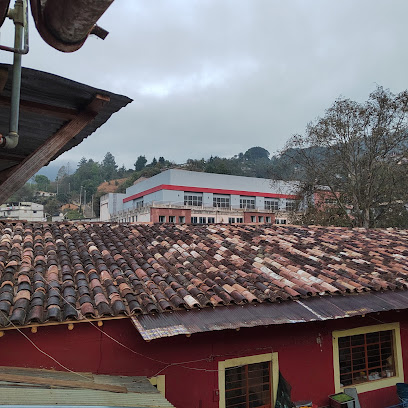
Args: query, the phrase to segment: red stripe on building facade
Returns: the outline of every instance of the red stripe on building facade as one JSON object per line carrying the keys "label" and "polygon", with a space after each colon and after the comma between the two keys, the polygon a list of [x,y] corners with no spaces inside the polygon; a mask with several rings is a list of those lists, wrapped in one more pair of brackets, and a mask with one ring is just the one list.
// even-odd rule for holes
{"label": "red stripe on building facade", "polygon": [[194,192],[211,193],[229,195],[256,196],[268,198],[278,198],[295,199],[298,197],[295,195],[282,194],[278,194],[259,192],[255,192],[235,190],[218,189],[210,188],[205,188],[184,186],[168,185],[163,184],[152,188],[128,197],[122,200],[124,203],[128,202],[158,191],[165,190],[177,190],[187,192]]}

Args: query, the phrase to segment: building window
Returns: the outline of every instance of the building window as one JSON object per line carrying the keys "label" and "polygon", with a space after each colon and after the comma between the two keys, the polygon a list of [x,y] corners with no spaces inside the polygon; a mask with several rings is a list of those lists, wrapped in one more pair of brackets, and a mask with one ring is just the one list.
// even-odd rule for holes
{"label": "building window", "polygon": [[180,224],[184,224],[185,222],[185,216],[179,216],[179,222]]}
{"label": "building window", "polygon": [[240,208],[245,209],[255,209],[255,198],[240,198]]}
{"label": "building window", "polygon": [[237,221],[235,222],[239,223],[243,223],[243,219],[244,218],[240,217],[236,219]]}
{"label": "building window", "polygon": [[294,211],[296,207],[296,203],[295,200],[286,200],[286,211]]}
{"label": "building window", "polygon": [[264,222],[268,223],[271,223],[271,217],[270,216],[266,216],[265,220],[267,220]]}
{"label": "building window", "polygon": [[208,217],[208,223],[210,224],[214,224],[215,222],[215,218],[213,217]]}
{"label": "building window", "polygon": [[251,223],[256,223],[256,216],[251,216]]}
{"label": "building window", "polygon": [[287,224],[287,220],[285,219],[275,219],[275,224]]}
{"label": "building window", "polygon": [[357,392],[364,392],[393,385],[399,382],[403,382],[402,358],[399,323],[371,326],[355,329],[333,332],[334,365],[336,393],[344,387],[352,386],[357,388]]}
{"label": "building window", "polygon": [[139,208],[143,207],[144,203],[143,198],[139,199],[134,201],[134,208],[138,209]]}
{"label": "building window", "polygon": [[235,218],[231,217],[228,219],[228,223],[230,224],[235,223]]}
{"label": "building window", "polygon": [[192,224],[197,224],[198,222],[198,218],[196,217],[191,217],[191,220]]}
{"label": "building window", "polygon": [[268,200],[266,198],[264,203],[265,205],[265,210],[275,211],[279,210],[279,201],[278,199]]}
{"label": "building window", "polygon": [[159,223],[165,223],[166,221],[166,217],[164,216],[159,216]]}
{"label": "building window", "polygon": [[176,216],[169,216],[169,223],[175,223],[176,221]]}
{"label": "building window", "polygon": [[184,196],[184,205],[191,206],[202,206],[202,195],[186,194]]}
{"label": "building window", "polygon": [[263,223],[264,221],[264,217],[262,216],[258,216],[258,221],[259,223]]}
{"label": "building window", "polygon": [[206,221],[206,217],[199,217],[199,224],[205,224],[207,220]]}
{"label": "building window", "polygon": [[230,198],[228,197],[218,196],[214,195],[213,198],[213,207],[226,208],[230,207]]}
{"label": "building window", "polygon": [[275,406],[274,402],[276,398],[276,394],[279,374],[278,361],[277,353],[269,353],[260,355],[233,359],[219,362],[219,374],[220,408],[271,408]]}

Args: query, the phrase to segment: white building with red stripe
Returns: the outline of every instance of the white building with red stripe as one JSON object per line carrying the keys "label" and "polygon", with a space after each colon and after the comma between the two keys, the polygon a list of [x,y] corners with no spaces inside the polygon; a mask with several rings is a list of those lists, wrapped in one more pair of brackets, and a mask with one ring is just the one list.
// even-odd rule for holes
{"label": "white building with red stripe", "polygon": [[171,169],[129,187],[124,194],[114,193],[107,194],[101,198],[101,221],[128,222],[159,222],[182,223],[288,223],[288,214],[295,208],[297,182],[274,181],[267,179]]}

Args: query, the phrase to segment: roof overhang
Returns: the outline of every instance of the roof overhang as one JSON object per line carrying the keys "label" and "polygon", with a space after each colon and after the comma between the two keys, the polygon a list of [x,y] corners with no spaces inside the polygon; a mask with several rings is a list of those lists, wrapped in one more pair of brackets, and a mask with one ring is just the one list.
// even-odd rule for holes
{"label": "roof overhang", "polygon": [[[20,137],[19,143],[15,149],[11,150],[0,149],[0,203],[4,202],[40,169],[58,156],[80,143],[108,120],[110,116],[132,101],[129,98],[89,86],[51,74],[23,67],[22,74],[19,129]],[[11,66],[6,64],[0,64],[0,134],[8,134],[12,77]]]}
{"label": "roof overhang", "polygon": [[297,300],[284,301],[280,303],[271,303],[253,304],[241,306],[227,306],[188,311],[176,311],[169,313],[162,313],[154,315],[138,315],[130,318],[145,341],[166,337],[170,337],[182,334],[187,335],[198,333],[250,327],[300,323],[332,320],[357,316],[362,316],[372,313],[408,309],[408,291],[385,291],[344,295],[326,296]]}

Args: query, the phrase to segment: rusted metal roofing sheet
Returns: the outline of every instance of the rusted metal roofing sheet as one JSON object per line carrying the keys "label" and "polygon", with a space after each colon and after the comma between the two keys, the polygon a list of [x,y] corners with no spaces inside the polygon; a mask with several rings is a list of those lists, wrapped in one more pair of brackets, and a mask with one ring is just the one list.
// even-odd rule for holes
{"label": "rusted metal roofing sheet", "polygon": [[371,293],[328,296],[268,304],[267,303],[238,306],[217,307],[210,309],[183,311],[153,315],[138,315],[131,318],[134,325],[145,340],[151,340],[164,337],[169,337],[181,334],[189,334],[238,328],[320,321],[365,315],[370,313],[387,311],[408,309],[408,291],[393,292],[389,291],[382,293]]}

